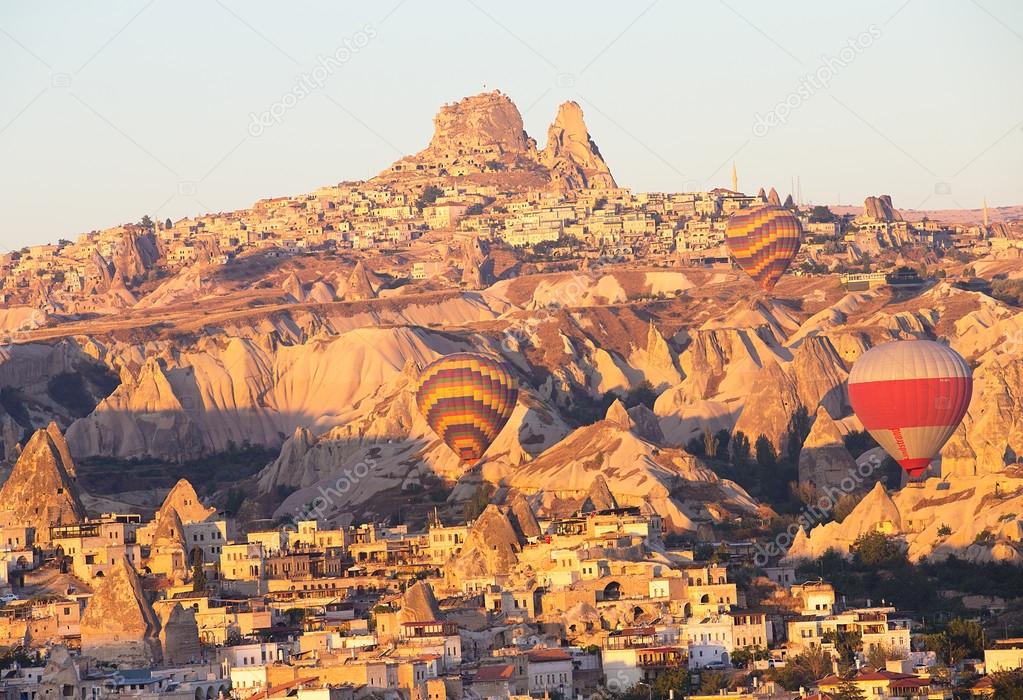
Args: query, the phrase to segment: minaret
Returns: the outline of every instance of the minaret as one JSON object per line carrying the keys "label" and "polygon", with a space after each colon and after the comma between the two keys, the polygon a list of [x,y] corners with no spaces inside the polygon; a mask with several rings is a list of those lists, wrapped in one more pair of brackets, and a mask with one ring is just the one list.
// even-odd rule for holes
{"label": "minaret", "polygon": [[984,196],[983,203],[983,225],[985,232],[988,228],[989,224],[988,209],[986,199]]}
{"label": "minaret", "polygon": [[738,192],[738,184],[736,166],[733,160],[731,175],[731,188],[733,192]]}

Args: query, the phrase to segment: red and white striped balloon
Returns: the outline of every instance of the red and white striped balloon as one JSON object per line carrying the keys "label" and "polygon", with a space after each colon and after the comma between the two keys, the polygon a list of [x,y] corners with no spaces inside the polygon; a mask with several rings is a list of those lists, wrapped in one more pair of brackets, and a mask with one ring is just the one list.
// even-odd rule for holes
{"label": "red and white striped balloon", "polygon": [[929,340],[908,340],[884,343],[866,352],[854,364],[848,380],[849,397],[854,411],[870,434],[913,478],[924,472],[960,423],[968,408],[972,394],[972,372],[965,360],[957,352],[946,346]]}

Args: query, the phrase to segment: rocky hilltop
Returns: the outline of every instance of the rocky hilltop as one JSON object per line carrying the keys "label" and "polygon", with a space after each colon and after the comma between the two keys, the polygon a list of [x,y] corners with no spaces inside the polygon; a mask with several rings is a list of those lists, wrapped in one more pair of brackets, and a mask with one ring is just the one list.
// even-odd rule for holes
{"label": "rocky hilltop", "polygon": [[526,133],[519,110],[509,97],[498,91],[471,96],[442,107],[434,119],[434,133],[428,146],[417,154],[400,159],[379,177],[385,180],[412,177],[454,177],[531,187],[552,187],[563,190],[575,190],[587,188],[612,188],[616,186],[609,169],[587,129],[580,106],[572,101],[562,104],[548,132],[548,140],[543,150],[538,152],[536,141]]}

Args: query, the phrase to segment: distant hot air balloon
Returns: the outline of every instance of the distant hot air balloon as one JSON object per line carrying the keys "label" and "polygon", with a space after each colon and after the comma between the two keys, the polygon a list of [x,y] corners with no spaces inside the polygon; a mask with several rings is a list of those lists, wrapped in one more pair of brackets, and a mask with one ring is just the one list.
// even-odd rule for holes
{"label": "distant hot air balloon", "polygon": [[862,355],[854,364],[848,380],[849,397],[854,411],[870,434],[913,478],[924,472],[959,425],[968,408],[972,394],[972,373],[968,364],[958,353],[946,346],[929,340],[907,340],[889,342],[875,347]]}
{"label": "distant hot air balloon", "polygon": [[418,407],[435,433],[449,446],[462,461],[471,464],[479,460],[507,422],[515,408],[518,392],[517,383],[506,365],[502,362],[484,355],[469,353],[456,353],[439,359],[427,366],[421,374],[416,396]]}
{"label": "distant hot air balloon", "polygon": [[737,264],[766,291],[770,292],[784,273],[799,250],[801,237],[801,224],[793,212],[778,206],[768,205],[736,212],[727,220],[725,236],[728,249]]}

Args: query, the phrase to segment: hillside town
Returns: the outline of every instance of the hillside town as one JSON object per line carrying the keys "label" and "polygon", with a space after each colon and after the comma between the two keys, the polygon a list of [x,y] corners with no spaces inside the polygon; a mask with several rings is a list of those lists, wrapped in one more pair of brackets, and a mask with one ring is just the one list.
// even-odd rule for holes
{"label": "hillside town", "polygon": [[[12,307],[32,307],[55,320],[113,313],[136,305],[163,282],[201,267],[207,276],[230,271],[244,260],[332,254],[349,261],[391,257],[374,271],[401,282],[448,278],[479,289],[488,279],[480,248],[505,247],[550,263],[585,265],[636,261],[655,266],[732,266],[724,242],[725,222],[735,211],[762,204],[783,205],[798,213],[806,237],[793,268],[796,273],[833,272],[874,275],[857,281],[881,279],[901,262],[885,253],[906,247],[926,252],[932,264],[947,256],[965,261],[985,255],[1018,256],[1023,237],[1016,223],[990,222],[985,204],[981,221],[969,224],[905,220],[887,196],[868,197],[859,215],[837,215],[826,206],[810,206],[762,187],[753,196],[740,191],[736,166],[732,163],[730,186],[695,192],[635,192],[617,186],[587,131],[578,104],[565,102],[550,130],[548,147],[541,151],[523,133],[517,109],[503,93],[477,95],[445,107],[436,118],[434,139],[422,153],[403,158],[372,180],[323,187],[305,195],[261,200],[248,209],[159,222],[146,215],[140,221],[0,255],[0,302]],[[315,293],[318,300],[359,298],[334,284]],[[469,133],[470,126],[483,117],[496,123],[490,133]]]}
{"label": "hillside town", "polygon": [[[440,108],[429,145],[370,178],[173,221],[150,211],[131,223],[0,254],[0,700],[72,698],[388,700],[772,698],[826,700],[993,697],[1023,685],[1023,588],[1023,380],[1017,356],[1023,332],[1023,230],[1009,208],[943,221],[897,208],[889,195],[868,196],[861,207],[804,203],[796,181],[784,199],[774,187],[741,187],[738,163],[730,163],[730,182],[678,192],[633,192],[615,182],[574,101],[562,104],[540,150],[508,96],[494,90]],[[960,374],[925,378],[970,389],[941,443],[906,475],[854,405],[855,363],[895,341],[921,341]],[[791,261],[768,286],[742,267],[726,236],[730,221],[767,211],[795,230]],[[454,402],[478,451],[445,437],[449,417],[425,410],[423,369],[453,356],[492,381]]]}
{"label": "hillside town", "polygon": [[[236,698],[430,698],[589,697],[612,691],[681,689],[680,672],[731,697],[799,697],[770,678],[787,666],[817,660],[819,677],[802,692],[825,695],[851,683],[873,697],[953,698],[953,682],[969,678],[982,698],[984,672],[1018,668],[1023,661],[1023,644],[1017,639],[990,640],[982,658],[965,658],[946,668],[935,651],[921,648],[923,621],[880,600],[854,605],[827,580],[802,580],[791,563],[777,562],[755,568],[752,542],[723,542],[688,548],[667,537],[655,510],[618,505],[601,478],[584,498],[563,504],[563,516],[538,518],[521,495],[489,506],[461,522],[430,521],[422,531],[367,522],[341,527],[319,520],[301,520],[242,532],[235,521],[203,503],[187,480],[176,483],[151,519],[128,513],[85,516],[74,464],[60,430],[53,426],[32,436],[0,494],[0,510],[5,513],[0,560],[5,603],[0,610],[0,646],[14,651],[14,663],[0,676],[0,696],[12,700],[53,697]],[[836,675],[845,654],[856,670],[850,682]]]}

